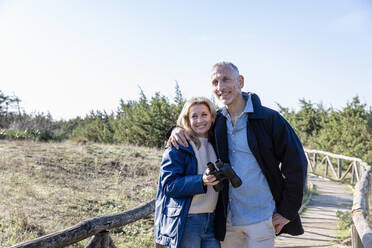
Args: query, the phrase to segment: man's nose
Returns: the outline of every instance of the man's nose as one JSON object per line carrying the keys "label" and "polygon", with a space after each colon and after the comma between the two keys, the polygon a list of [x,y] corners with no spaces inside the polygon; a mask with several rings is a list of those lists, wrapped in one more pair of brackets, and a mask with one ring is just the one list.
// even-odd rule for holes
{"label": "man's nose", "polygon": [[217,84],[217,88],[216,86],[217,90],[221,90],[223,87],[223,85],[221,81],[218,81]]}

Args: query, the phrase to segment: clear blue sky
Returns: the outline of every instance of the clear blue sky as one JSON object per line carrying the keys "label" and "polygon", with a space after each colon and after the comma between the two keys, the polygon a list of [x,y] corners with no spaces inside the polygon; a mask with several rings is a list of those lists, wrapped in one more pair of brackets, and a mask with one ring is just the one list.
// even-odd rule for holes
{"label": "clear blue sky", "polygon": [[50,112],[56,119],[84,116],[91,110],[116,110],[120,100],[139,99],[139,85],[149,98],[157,91],[173,100],[176,79],[185,97],[204,95],[210,98],[211,92],[209,77],[211,66],[218,61],[231,61],[237,65],[245,79],[244,90],[258,93],[264,105],[277,109],[276,102],[286,107],[297,109],[301,98],[340,109],[355,96],[359,96],[362,103],[372,105],[372,2],[368,0],[258,1],[147,1],[50,1],[46,0],[20,1],[0,1],[0,89],[7,94],[14,94],[22,99],[22,107],[27,111]]}

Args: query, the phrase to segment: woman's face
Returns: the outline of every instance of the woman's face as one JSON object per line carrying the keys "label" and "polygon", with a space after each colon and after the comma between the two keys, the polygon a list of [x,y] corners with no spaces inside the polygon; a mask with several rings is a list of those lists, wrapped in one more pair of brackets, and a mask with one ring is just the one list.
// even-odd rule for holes
{"label": "woman's face", "polygon": [[193,105],[190,109],[189,116],[189,120],[191,128],[198,136],[203,137],[208,137],[208,132],[213,122],[212,116],[210,112],[208,107],[204,104],[195,104],[197,105]]}

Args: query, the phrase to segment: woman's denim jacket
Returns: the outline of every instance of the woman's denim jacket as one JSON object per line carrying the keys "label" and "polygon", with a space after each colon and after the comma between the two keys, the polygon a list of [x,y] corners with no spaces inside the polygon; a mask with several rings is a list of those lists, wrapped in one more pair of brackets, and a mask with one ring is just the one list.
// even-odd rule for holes
{"label": "woman's denim jacket", "polygon": [[188,147],[179,146],[179,150],[175,149],[166,148],[162,160],[158,185],[158,189],[155,206],[155,218],[154,222],[155,228],[155,243],[172,247],[179,247],[186,219],[188,213],[192,198],[196,194],[201,194],[206,193],[206,187],[203,186],[201,174],[197,174],[197,160],[191,145]]}

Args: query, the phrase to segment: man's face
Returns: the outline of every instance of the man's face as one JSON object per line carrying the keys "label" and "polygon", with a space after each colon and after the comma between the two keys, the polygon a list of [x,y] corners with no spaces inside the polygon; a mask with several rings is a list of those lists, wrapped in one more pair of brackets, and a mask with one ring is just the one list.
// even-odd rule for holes
{"label": "man's face", "polygon": [[212,72],[211,76],[212,84],[212,88],[213,92],[218,100],[222,102],[223,104],[228,106],[234,103],[241,95],[241,90],[244,85],[244,81],[243,77],[239,75],[229,66],[220,66],[215,68]]}

